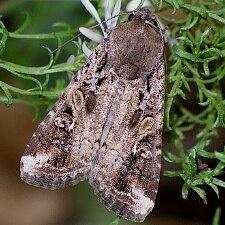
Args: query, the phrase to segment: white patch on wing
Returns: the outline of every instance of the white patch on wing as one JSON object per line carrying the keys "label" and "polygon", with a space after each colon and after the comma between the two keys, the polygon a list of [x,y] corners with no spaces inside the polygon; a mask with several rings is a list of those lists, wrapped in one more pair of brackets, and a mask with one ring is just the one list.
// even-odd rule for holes
{"label": "white patch on wing", "polygon": [[135,213],[138,214],[144,215],[148,214],[150,210],[154,207],[154,202],[149,198],[145,196],[142,190],[133,186],[132,188],[132,192],[133,194],[136,198],[136,203],[138,204],[136,208],[135,209]]}
{"label": "white patch on wing", "polygon": [[69,127],[68,130],[68,132],[71,132],[73,130],[75,123],[74,119],[72,123]]}
{"label": "white patch on wing", "polygon": [[45,124],[45,122],[43,120],[40,124],[40,126],[44,126]]}
{"label": "white patch on wing", "polygon": [[21,162],[23,165],[22,169],[24,173],[29,173],[27,174],[33,175],[33,174],[37,168],[43,167],[41,166],[45,163],[46,163],[49,158],[49,155],[45,154],[39,154],[35,156],[35,157],[27,155],[28,156],[24,156],[21,158]]}
{"label": "white patch on wing", "polygon": [[137,151],[137,145],[136,142],[131,151],[134,156],[136,155]]}
{"label": "white patch on wing", "polygon": [[162,151],[161,153],[161,149],[156,149],[156,156],[157,156],[161,155]]}
{"label": "white patch on wing", "polygon": [[54,118],[55,112],[54,111],[50,111],[48,115],[52,118],[53,116]]}

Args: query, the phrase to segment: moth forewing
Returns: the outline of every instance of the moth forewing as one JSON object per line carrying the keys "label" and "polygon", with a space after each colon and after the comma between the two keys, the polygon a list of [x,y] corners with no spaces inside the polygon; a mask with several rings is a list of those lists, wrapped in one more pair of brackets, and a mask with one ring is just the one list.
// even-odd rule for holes
{"label": "moth forewing", "polygon": [[105,52],[104,45],[102,44],[97,47],[95,51],[87,61],[83,67],[72,80],[62,96],[58,101],[53,109],[48,114],[32,137],[21,159],[21,178],[26,182],[33,185],[51,189],[63,188],[67,185],[73,185],[82,180],[87,179],[97,148],[96,144],[100,138],[103,125],[99,123],[106,115],[108,111],[108,106],[103,107],[102,102],[111,100],[104,96],[98,93],[106,91],[105,84],[98,87],[98,79],[94,76],[101,67],[105,57]]}
{"label": "moth forewing", "polygon": [[163,115],[165,67],[164,54],[164,43],[161,29],[155,17],[148,10],[141,10],[131,14],[128,21],[111,30],[106,38],[96,49],[79,72],[73,79],[65,92],[52,111],[48,114],[35,133],[25,151],[21,161],[21,176],[24,181],[33,185],[53,189],[75,184],[81,180],[87,179],[103,203],[121,217],[135,221],[143,221],[154,206],[160,176]]}

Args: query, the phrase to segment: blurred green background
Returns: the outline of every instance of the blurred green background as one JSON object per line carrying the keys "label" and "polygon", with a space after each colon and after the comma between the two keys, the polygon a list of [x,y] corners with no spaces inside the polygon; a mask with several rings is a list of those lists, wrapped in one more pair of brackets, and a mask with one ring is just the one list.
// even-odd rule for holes
{"label": "blurred green background", "polygon": [[[116,219],[116,216],[102,205],[86,182],[82,182],[76,186],[57,191],[49,191],[36,188],[29,186],[21,181],[19,175],[19,161],[25,147],[30,137],[37,127],[38,121],[33,121],[34,116],[34,112],[31,107],[19,104],[14,104],[8,108],[4,104],[0,104],[0,225],[79,225],[108,225]],[[25,33],[42,33],[51,32],[55,30],[52,25],[57,22],[67,22],[76,31],[81,26],[86,26],[90,17],[82,5],[79,0],[49,1],[17,0],[0,1],[0,12],[3,21],[9,31],[14,31],[22,24],[25,18],[25,12],[29,13],[31,20],[31,26],[29,26]],[[196,200],[196,196],[191,194],[188,200],[183,200],[180,193],[181,182],[162,177],[161,179],[159,192],[155,208],[143,224],[160,225],[205,225],[210,224],[214,213],[218,203],[213,200],[214,195],[209,191],[209,197],[210,207],[203,205],[201,200]],[[47,53],[41,46],[47,46],[54,50],[57,46],[57,40],[37,40],[15,39],[7,41],[6,51],[1,57],[5,60],[26,66],[39,66],[46,65],[49,59]],[[64,47],[58,61],[65,62],[69,56],[77,50],[75,44],[71,43]],[[0,74],[1,80],[5,80],[10,83],[23,86],[29,84],[19,83],[18,79],[13,79],[7,71],[1,70]],[[58,79],[65,79],[68,83],[68,78],[66,73],[58,73],[51,75],[52,82]],[[128,221],[121,220],[119,224],[123,225],[128,224],[135,224]],[[222,189],[220,202],[224,202],[224,192]],[[93,4],[97,5],[99,1],[95,0]],[[163,164],[163,171],[167,165]]]}

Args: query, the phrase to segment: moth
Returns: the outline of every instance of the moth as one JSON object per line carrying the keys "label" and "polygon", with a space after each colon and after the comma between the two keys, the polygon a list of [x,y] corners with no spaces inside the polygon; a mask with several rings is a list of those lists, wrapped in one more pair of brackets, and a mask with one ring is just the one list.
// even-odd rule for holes
{"label": "moth", "polygon": [[164,42],[162,29],[154,15],[146,9],[131,12],[128,20],[108,32],[107,36],[91,55],[83,66],[73,78],[63,94],[39,126],[29,142],[21,159],[20,171],[22,180],[29,184],[53,190],[70,185],[75,185],[81,181],[88,180],[93,189],[105,206],[113,211],[121,217],[134,221],[143,221],[154,206],[160,177],[164,95],[165,62],[164,57]]}

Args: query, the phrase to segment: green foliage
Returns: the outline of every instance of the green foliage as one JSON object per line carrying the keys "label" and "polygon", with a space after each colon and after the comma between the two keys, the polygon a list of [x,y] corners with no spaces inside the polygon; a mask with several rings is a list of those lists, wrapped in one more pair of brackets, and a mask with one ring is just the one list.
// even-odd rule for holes
{"label": "green foliage", "polygon": [[218,208],[215,213],[213,220],[212,225],[219,225],[220,224],[220,220],[221,210],[222,209]]}
{"label": "green foliage", "polygon": [[[181,192],[184,199],[188,197],[189,190],[193,190],[206,204],[207,200],[204,186],[209,185],[219,198],[219,187],[225,187],[225,182],[218,177],[224,173],[225,161],[225,146],[223,153],[211,147],[212,140],[219,137],[219,130],[225,127],[225,102],[223,88],[225,76],[225,65],[224,61],[225,53],[225,2],[221,0],[152,0],[153,8],[157,12],[168,11],[167,16],[161,17],[162,21],[168,28],[166,33],[170,33],[168,39],[171,49],[170,56],[168,60],[168,65],[166,81],[167,88],[165,110],[165,129],[168,141],[173,147],[173,153],[164,151],[164,159],[168,162],[179,166],[177,171],[164,171],[164,175],[170,177],[179,177],[183,183]],[[56,79],[55,85],[50,85],[49,81],[53,74],[60,72],[73,73],[79,69],[85,59],[80,49],[80,42],[76,41],[77,51],[73,59],[67,60],[63,63],[58,63],[57,59],[62,50],[60,47],[66,38],[71,38],[77,31],[78,27],[72,29],[68,24],[60,23],[54,25],[64,30],[58,32],[37,34],[28,34],[24,33],[30,19],[28,15],[25,23],[14,32],[9,32],[1,21],[0,26],[1,39],[0,44],[0,54],[4,55],[9,39],[57,40],[59,49],[55,51],[45,48],[48,52],[49,62],[46,66],[36,67],[26,67],[0,59],[0,67],[6,70],[20,81],[28,81],[33,85],[27,89],[11,85],[1,79],[0,86],[2,93],[0,100],[8,105],[17,102],[31,105],[38,110],[44,105],[50,107],[62,92],[67,84],[61,79]],[[185,145],[187,134],[193,131],[195,139],[190,148]],[[103,1],[94,1],[101,16],[104,14]],[[212,225],[218,225],[220,211],[217,211]],[[95,22],[91,17],[85,24],[91,25]],[[212,169],[201,160],[206,160],[208,164],[216,164]],[[111,224],[118,224],[120,220],[116,220]]]}
{"label": "green foliage", "polygon": [[118,217],[117,219],[116,219],[111,223],[109,224],[112,225],[118,225],[120,220]]}
{"label": "green foliage", "polygon": [[[224,162],[225,151],[220,153],[210,147],[212,140],[219,137],[219,129],[225,127],[225,101],[223,96],[222,81],[225,77],[225,66],[224,62],[225,50],[225,46],[224,42],[225,38],[224,27],[225,21],[224,17],[225,11],[224,9],[225,5],[224,1],[195,1],[168,0],[164,1],[153,1],[155,8],[160,11],[168,10],[172,9],[173,13],[181,13],[186,15],[181,19],[164,18],[165,23],[168,24],[171,34],[169,38],[171,43],[175,43],[172,47],[172,52],[169,61],[169,65],[167,79],[167,84],[168,90],[166,99],[165,118],[165,125],[171,137],[171,141],[177,153],[173,154],[165,151],[164,158],[168,162],[180,165],[180,170],[174,171],[165,171],[163,175],[171,177],[179,177],[183,180],[182,197],[186,199],[190,189],[196,192],[203,200],[206,204],[207,200],[204,185],[210,186],[215,192],[218,197],[219,193],[218,187],[225,187],[225,183],[217,178],[224,172],[225,160]],[[193,134],[196,138],[195,143],[189,150],[184,146],[186,134],[192,131],[197,131]],[[206,165],[203,169],[201,165],[200,159],[218,161],[214,168],[210,168]],[[198,113],[194,113],[193,107],[198,107]],[[193,106],[189,103],[190,99],[197,104]]]}
{"label": "green foliage", "polygon": [[[5,103],[8,106],[14,102],[26,104],[33,106],[36,111],[36,118],[41,116],[41,110],[44,105],[45,107],[44,114],[49,110],[56,100],[62,93],[66,85],[65,79],[59,78],[55,79],[54,85],[51,81],[52,75],[55,74],[66,72],[69,77],[80,68],[84,61],[84,55],[80,49],[80,40],[74,42],[74,50],[75,56],[70,56],[64,63],[59,63],[58,60],[62,50],[62,46],[65,40],[72,39],[77,32],[78,28],[73,28],[68,24],[62,22],[58,22],[53,25],[54,30],[61,30],[47,33],[42,33],[30,34],[24,33],[32,24],[29,14],[26,14],[26,18],[23,24],[19,28],[12,32],[9,32],[1,20],[0,23],[0,33],[1,37],[0,44],[0,54],[3,56],[0,60],[0,68],[6,71],[8,71],[10,76],[8,80],[15,78],[16,85],[10,85],[3,77],[0,81],[0,90],[2,91],[2,95],[0,95],[0,101]],[[24,66],[2,59],[4,55],[11,40],[44,41],[50,40],[52,43],[57,42],[58,44],[52,50],[48,47],[42,46],[47,52],[44,57],[49,58],[47,66]],[[22,82],[24,84],[22,88],[18,87]]]}

